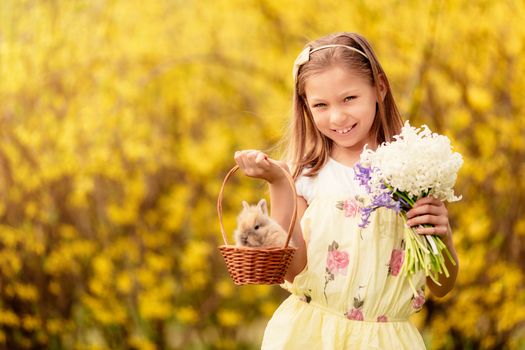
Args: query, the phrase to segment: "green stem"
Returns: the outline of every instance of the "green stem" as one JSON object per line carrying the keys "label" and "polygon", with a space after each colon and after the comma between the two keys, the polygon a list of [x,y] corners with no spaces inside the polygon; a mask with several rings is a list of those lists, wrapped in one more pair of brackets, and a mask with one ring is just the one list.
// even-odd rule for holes
{"label": "green stem", "polygon": [[404,199],[410,206],[412,208],[414,207],[415,201],[409,197],[408,196],[406,193],[398,191],[395,191],[393,194]]}

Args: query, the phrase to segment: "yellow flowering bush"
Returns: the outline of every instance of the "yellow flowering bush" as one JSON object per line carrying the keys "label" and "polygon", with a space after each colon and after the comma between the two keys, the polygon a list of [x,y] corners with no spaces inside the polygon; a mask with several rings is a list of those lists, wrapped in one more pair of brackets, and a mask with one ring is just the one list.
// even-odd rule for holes
{"label": "yellow flowering bush", "polygon": [[[222,178],[233,165],[233,151],[250,147],[270,151],[285,130],[292,88],[291,64],[307,40],[329,32],[345,30],[361,32],[374,44],[405,118],[448,136],[466,161],[458,177],[458,192],[465,196],[461,203],[448,206],[461,266],[455,290],[443,299],[431,298],[415,319],[430,349],[476,348],[491,349],[522,349],[525,345],[525,222],[522,216],[525,199],[525,103],[522,97],[525,31],[520,21],[525,15],[525,5],[520,2],[494,2],[455,0],[443,2],[353,1],[300,2],[289,0],[152,1],[52,1],[8,0],[0,2],[0,265],[0,349],[150,349],[257,349],[264,325],[286,293],[277,286],[234,286],[216,249],[221,242],[215,205]],[[224,225],[231,232],[242,200],[255,201],[268,195],[264,183],[236,175],[225,190]]]}

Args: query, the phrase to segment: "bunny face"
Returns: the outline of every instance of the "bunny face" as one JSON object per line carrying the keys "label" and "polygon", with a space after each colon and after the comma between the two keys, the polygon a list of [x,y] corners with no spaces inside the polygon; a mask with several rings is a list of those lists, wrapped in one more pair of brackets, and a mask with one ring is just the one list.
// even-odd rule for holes
{"label": "bunny face", "polygon": [[266,202],[263,198],[256,206],[251,206],[244,202],[243,203],[243,209],[237,219],[237,228],[235,232],[235,239],[238,246],[257,247],[263,246],[269,231],[270,221],[267,212]]}

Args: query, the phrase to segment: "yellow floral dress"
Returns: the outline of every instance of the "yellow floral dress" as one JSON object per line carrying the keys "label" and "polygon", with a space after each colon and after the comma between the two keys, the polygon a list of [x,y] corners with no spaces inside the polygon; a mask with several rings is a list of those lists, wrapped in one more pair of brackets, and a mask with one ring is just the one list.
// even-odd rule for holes
{"label": "yellow floral dress", "polygon": [[407,318],[412,314],[420,310],[425,302],[424,291],[425,277],[422,271],[411,278],[412,288],[409,282],[399,271],[404,258],[403,239],[404,222],[393,210],[379,209],[370,216],[370,223],[364,229],[360,228],[360,211],[365,193],[354,178],[353,169],[330,159],[318,175],[312,178],[301,177],[296,181],[297,193],[306,199],[308,206],[301,221],[302,232],[307,244],[307,267],[290,283],[286,282],[283,286],[292,293],[278,308],[267,325],[261,349],[317,349],[426,349],[423,340],[417,329]]}

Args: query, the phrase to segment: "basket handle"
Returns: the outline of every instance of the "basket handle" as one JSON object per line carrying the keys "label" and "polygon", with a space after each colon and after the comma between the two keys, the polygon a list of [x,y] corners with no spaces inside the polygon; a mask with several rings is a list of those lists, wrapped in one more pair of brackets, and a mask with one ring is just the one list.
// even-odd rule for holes
{"label": "basket handle", "polygon": [[[294,228],[297,214],[297,196],[295,188],[295,184],[292,178],[288,172],[274,161],[270,160],[270,162],[279,167],[283,172],[290,185],[294,196],[292,217],[288,229],[288,236],[283,248],[287,248]],[[228,245],[227,236],[223,225],[222,216],[222,204],[224,188],[226,183],[231,176],[239,169],[239,165],[235,165],[227,174],[224,179],[221,187],[217,202],[217,209],[221,231],[222,235],[225,245]]]}

